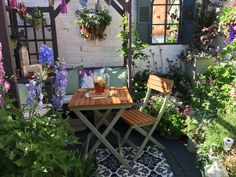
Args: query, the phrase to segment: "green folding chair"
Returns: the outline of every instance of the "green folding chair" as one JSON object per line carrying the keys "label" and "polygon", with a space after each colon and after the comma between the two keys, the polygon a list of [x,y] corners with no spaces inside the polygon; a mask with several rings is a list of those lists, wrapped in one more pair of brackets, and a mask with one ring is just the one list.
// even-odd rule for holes
{"label": "green folding chair", "polygon": [[[143,150],[145,146],[149,140],[153,143],[159,148],[163,150],[167,149],[155,139],[152,136],[152,135],[158,124],[163,114],[172,90],[173,84],[173,80],[168,79],[153,75],[150,75],[148,80],[147,87],[147,92],[143,104],[140,108],[141,109],[131,109],[126,111],[122,114],[121,119],[122,119],[130,125],[130,128],[129,128],[121,142],[121,146],[123,146],[126,142],[137,150],[137,152],[134,158],[134,160],[138,160],[137,159]],[[148,101],[150,97],[152,89],[153,90],[155,90],[159,92],[164,96],[164,100],[161,107],[159,112],[156,118],[144,112],[143,112]],[[133,129],[134,130],[135,130],[142,134],[145,137],[140,147],[138,147],[130,140],[128,138]],[[144,127],[152,125],[152,126],[147,132],[144,128]]]}

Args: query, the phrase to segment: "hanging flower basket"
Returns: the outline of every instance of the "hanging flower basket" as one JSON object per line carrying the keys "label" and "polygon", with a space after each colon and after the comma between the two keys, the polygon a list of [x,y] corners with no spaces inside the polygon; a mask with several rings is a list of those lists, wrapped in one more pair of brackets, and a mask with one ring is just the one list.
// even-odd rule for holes
{"label": "hanging flower basket", "polygon": [[95,40],[97,39],[101,40],[105,39],[106,35],[104,32],[107,26],[110,25],[112,17],[111,19],[111,17],[106,9],[101,9],[97,10],[91,9],[85,9],[82,11],[77,12],[78,19],[75,21],[80,27],[80,32],[81,36],[85,39]]}
{"label": "hanging flower basket", "polygon": [[31,14],[26,17],[26,21],[30,23],[34,28],[38,29],[42,28],[43,24],[44,26],[45,19],[43,18],[43,14],[38,8],[37,6],[32,12]]}

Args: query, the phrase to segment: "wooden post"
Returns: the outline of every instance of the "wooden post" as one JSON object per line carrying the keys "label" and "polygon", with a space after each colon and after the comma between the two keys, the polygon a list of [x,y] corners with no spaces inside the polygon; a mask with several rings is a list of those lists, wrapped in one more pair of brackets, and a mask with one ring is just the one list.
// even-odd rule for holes
{"label": "wooden post", "polygon": [[132,80],[132,73],[131,69],[132,65],[132,50],[131,52],[132,48],[132,2],[133,1],[129,0],[129,5],[130,3],[129,8],[129,32],[128,36],[129,40],[127,41],[129,41],[128,46],[128,64],[127,62],[128,66],[128,87],[131,92]]}
{"label": "wooden post", "polygon": [[[5,2],[4,0],[0,0],[0,25],[0,41],[2,44],[3,62],[6,74],[6,76],[10,77],[14,75],[15,75],[15,64],[12,57],[12,51],[10,50],[9,39],[9,32],[8,25],[6,17],[6,9]],[[9,93],[11,93],[13,97],[18,98],[18,96],[16,86],[16,81],[13,79],[11,83],[11,87],[9,91]]]}

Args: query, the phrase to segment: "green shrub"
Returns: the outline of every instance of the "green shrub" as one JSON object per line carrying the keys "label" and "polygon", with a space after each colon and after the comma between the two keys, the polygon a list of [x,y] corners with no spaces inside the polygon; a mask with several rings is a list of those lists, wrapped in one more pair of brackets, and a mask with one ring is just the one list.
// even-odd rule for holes
{"label": "green shrub", "polygon": [[[172,97],[171,100],[172,101],[169,101],[167,105],[164,113],[157,127],[157,131],[163,136],[168,137],[180,137],[185,135],[184,130],[186,126],[185,119],[186,119],[184,115],[178,110],[182,108],[182,103]],[[162,104],[163,100],[164,99],[158,96],[153,96],[149,103],[149,104],[146,110],[147,112],[155,117],[157,116]]]}
{"label": "green shrub", "polygon": [[88,177],[96,175],[96,167],[94,164],[94,158],[85,154],[86,158],[82,156],[74,147],[79,143],[77,138],[70,129],[67,121],[61,118],[61,114],[56,112],[48,117],[41,117],[33,118],[32,121],[25,122],[18,109],[15,108],[11,105],[6,105],[0,108],[0,176],[6,177],[13,176],[32,177],[30,176],[39,177],[63,177],[67,176],[74,177]]}
{"label": "green shrub", "polygon": [[236,76],[236,72],[234,64],[226,63],[223,62],[213,67],[210,67],[206,74],[200,76],[200,79],[196,82],[196,86],[195,86],[192,99],[192,103],[193,107],[206,113],[213,116],[216,116],[217,112],[217,110],[222,109],[227,109],[230,105],[230,100],[231,98],[229,93],[231,88],[231,84],[233,80]]}
{"label": "green shrub", "polygon": [[199,167],[203,168],[202,167],[206,164],[209,163],[208,156],[210,152],[211,155],[215,155],[223,158],[225,153],[224,148],[224,144],[223,142],[224,138],[229,137],[235,139],[236,137],[236,133],[235,135],[236,129],[236,123],[235,119],[236,113],[230,113],[224,114],[226,113],[220,113],[218,117],[214,119],[208,124],[207,125],[205,129],[205,139],[204,143],[199,146],[198,155],[197,154],[198,158],[197,157]]}

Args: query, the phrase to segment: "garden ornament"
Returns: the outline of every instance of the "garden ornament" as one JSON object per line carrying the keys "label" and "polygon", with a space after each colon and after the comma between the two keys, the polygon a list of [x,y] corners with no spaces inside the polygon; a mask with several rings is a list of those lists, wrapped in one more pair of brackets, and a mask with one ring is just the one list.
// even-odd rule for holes
{"label": "garden ornament", "polygon": [[85,8],[87,5],[88,0],[79,0],[80,3],[83,8]]}
{"label": "garden ornament", "polygon": [[60,10],[62,14],[68,13],[67,12],[67,5],[65,1],[66,0],[62,0],[61,4],[60,5]]}
{"label": "garden ornament", "polygon": [[222,159],[219,158],[214,156],[211,156],[210,159],[211,161],[212,159],[213,163],[205,166],[204,169],[205,173],[205,177],[229,177],[228,173],[225,166],[223,164]]}
{"label": "garden ornament", "polygon": [[227,151],[229,151],[231,148],[234,142],[234,140],[230,138],[225,138],[224,141],[224,149]]}

